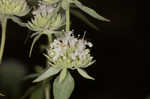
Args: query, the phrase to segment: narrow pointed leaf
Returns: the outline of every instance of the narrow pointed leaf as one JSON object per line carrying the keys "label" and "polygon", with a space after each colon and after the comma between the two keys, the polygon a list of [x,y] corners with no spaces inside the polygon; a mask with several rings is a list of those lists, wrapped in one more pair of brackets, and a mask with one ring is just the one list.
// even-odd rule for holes
{"label": "narrow pointed leaf", "polygon": [[89,76],[85,70],[81,69],[78,68],[77,70],[81,76],[82,76],[87,79],[95,80],[93,77]]}
{"label": "narrow pointed leaf", "polygon": [[4,94],[0,93],[0,96],[6,96]]}
{"label": "narrow pointed leaf", "polygon": [[40,75],[40,73],[34,73],[36,74],[31,74],[27,76],[22,79],[24,81],[35,78],[36,77]]}
{"label": "narrow pointed leaf", "polygon": [[15,16],[11,16],[10,19],[19,25],[23,27],[26,27],[26,23],[25,23],[19,18]]}
{"label": "narrow pointed leaf", "polygon": [[65,78],[67,73],[67,69],[65,68],[61,71],[60,76],[59,82],[61,83]]}
{"label": "narrow pointed leaf", "polygon": [[59,69],[57,69],[53,67],[49,67],[49,69],[47,70],[38,77],[38,78],[33,81],[34,82],[39,82],[44,80],[56,74],[61,70]]}
{"label": "narrow pointed leaf", "polygon": [[92,64],[93,64],[97,61],[95,60],[86,65],[81,66],[80,68],[86,68],[90,66],[92,66]]}
{"label": "narrow pointed leaf", "polygon": [[29,57],[31,57],[32,51],[35,44],[39,39],[41,36],[40,34],[36,36],[33,40],[30,48]]}
{"label": "narrow pointed leaf", "polygon": [[87,17],[82,14],[82,12],[75,10],[71,9],[71,13],[75,16],[77,17],[86,23],[87,25],[96,30],[100,30],[99,29],[96,25],[89,21]]}
{"label": "narrow pointed leaf", "polygon": [[73,3],[83,11],[88,14],[94,18],[95,18],[102,21],[110,22],[110,20],[105,18],[97,13],[97,12],[92,9],[87,7],[83,5],[82,4],[82,3],[77,0],[72,0],[72,4]]}
{"label": "narrow pointed leaf", "polygon": [[74,85],[74,80],[70,73],[68,71],[65,78],[60,84],[59,79],[60,76],[57,77],[54,81],[53,85],[53,89],[54,99],[69,99],[69,98],[71,95],[74,89],[75,83]]}

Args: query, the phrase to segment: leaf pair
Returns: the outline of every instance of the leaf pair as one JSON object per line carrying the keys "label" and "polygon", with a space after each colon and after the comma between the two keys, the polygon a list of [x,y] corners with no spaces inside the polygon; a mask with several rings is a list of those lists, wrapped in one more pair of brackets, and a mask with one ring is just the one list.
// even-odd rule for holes
{"label": "leaf pair", "polygon": [[[54,81],[53,85],[53,89],[54,99],[69,99],[69,98],[71,95],[73,91],[75,83],[74,84],[74,80],[70,73],[66,70],[68,69],[63,69],[60,74]],[[60,70],[57,69],[53,67],[50,67],[49,69],[36,79],[32,82],[39,82],[45,80],[50,77],[58,73]]]}
{"label": "leaf pair", "polygon": [[[61,5],[64,10],[68,10],[66,9],[69,8],[69,3],[75,4],[70,6],[77,7],[82,10],[82,11],[86,13],[92,17],[102,21],[110,22],[110,20],[106,18],[105,18],[97,13],[97,12],[92,9],[88,7],[87,7],[77,0],[63,0],[61,4]],[[97,26],[92,23],[80,12],[76,10],[72,9],[71,8],[71,13],[82,20],[83,21],[87,23],[87,25],[88,25],[93,28],[93,29],[98,30]]]}

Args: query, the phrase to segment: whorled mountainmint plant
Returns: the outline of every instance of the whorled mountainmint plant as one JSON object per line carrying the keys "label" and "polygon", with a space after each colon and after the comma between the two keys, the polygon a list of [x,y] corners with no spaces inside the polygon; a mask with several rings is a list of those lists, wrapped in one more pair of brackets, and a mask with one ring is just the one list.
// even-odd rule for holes
{"label": "whorled mountainmint plant", "polygon": [[[39,6],[36,10],[32,11],[33,16],[34,18],[25,25],[31,30],[35,32],[30,36],[34,38],[31,47],[30,52],[30,56],[32,51],[33,46],[35,43],[40,37],[40,36],[44,34],[48,36],[49,39],[51,38],[53,33],[55,34],[53,39],[52,40],[48,42],[48,48],[46,48],[46,53],[44,53],[44,55],[47,59],[46,60],[46,68],[40,72],[40,74],[36,76],[37,78],[32,82],[45,83],[47,84],[45,85],[50,85],[50,81],[51,82],[53,77],[55,77],[54,75],[59,74],[54,80],[53,85],[53,93],[54,99],[69,99],[73,91],[75,84],[74,80],[69,71],[72,70],[77,70],[82,77],[89,79],[94,80],[94,78],[88,75],[88,74],[84,69],[88,67],[94,63],[95,61],[91,55],[90,52],[90,48],[92,47],[92,43],[88,42],[89,41],[84,40],[84,36],[82,39],[76,38],[70,30],[70,25],[71,21],[70,14],[72,6],[79,9],[92,17],[99,20],[109,22],[110,20],[100,15],[94,10],[88,7],[83,4],[78,0],[42,0],[39,2]],[[48,86],[49,87],[45,87],[45,99],[49,99],[50,97],[50,87]],[[56,33],[60,33],[57,36]]]}
{"label": "whorled mountainmint plant", "polygon": [[[46,79],[47,78],[56,74],[59,72],[61,72],[59,81],[61,82],[65,77],[68,69],[75,70],[75,69],[84,77],[88,79],[90,79],[94,80],[94,78],[89,76],[83,69],[93,64],[94,62],[93,58],[90,53],[90,49],[88,48],[92,47],[92,43],[85,41],[87,40],[75,38],[71,31],[70,33],[66,33],[65,36],[57,39],[52,42],[47,50],[47,54],[44,54],[47,58],[48,59],[49,69],[35,80],[33,81],[35,82],[39,82]],[[47,72],[51,71],[52,70],[53,70],[51,74],[49,73],[47,76]]]}
{"label": "whorled mountainmint plant", "polygon": [[6,29],[7,21],[8,19],[12,19],[13,21],[18,23],[18,24],[22,25],[22,22],[21,24],[20,19],[19,19],[15,16],[20,16],[18,17],[25,16],[30,10],[30,9],[27,4],[26,0],[0,0],[0,22],[2,26],[2,36],[0,50],[0,62],[1,64],[4,49],[6,34]]}

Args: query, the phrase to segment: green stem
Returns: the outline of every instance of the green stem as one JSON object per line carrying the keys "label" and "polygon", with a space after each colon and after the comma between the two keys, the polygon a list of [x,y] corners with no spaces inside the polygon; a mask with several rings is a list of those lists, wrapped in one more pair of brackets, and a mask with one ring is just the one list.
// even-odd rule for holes
{"label": "green stem", "polygon": [[[45,88],[45,99],[50,99],[51,95],[50,94],[51,85],[50,84],[50,80],[45,80],[46,87]],[[49,66],[48,63],[48,59],[46,59],[46,68],[50,67]],[[49,41],[48,43],[50,43]]]}
{"label": "green stem", "polygon": [[1,64],[4,50],[5,43],[6,35],[6,30],[7,22],[7,18],[5,18],[3,19],[1,25],[2,23],[2,32],[1,39],[0,52],[0,64]]}
{"label": "green stem", "polygon": [[69,5],[66,11],[66,32],[69,32],[70,30],[70,5],[68,4]]}
{"label": "green stem", "polygon": [[50,99],[50,84],[48,82],[47,85],[45,88],[45,99]]}

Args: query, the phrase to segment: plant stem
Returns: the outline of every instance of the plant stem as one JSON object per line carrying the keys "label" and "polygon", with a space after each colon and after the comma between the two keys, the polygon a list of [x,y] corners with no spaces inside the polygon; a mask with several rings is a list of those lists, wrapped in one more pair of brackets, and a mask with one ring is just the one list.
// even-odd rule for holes
{"label": "plant stem", "polygon": [[[50,80],[45,80],[46,87],[45,88],[45,99],[50,99],[51,95],[50,94],[51,85]],[[46,59],[46,68],[50,67],[49,66],[48,63],[48,59]],[[50,43],[49,41],[48,43]]]}
{"label": "plant stem", "polygon": [[47,85],[45,88],[45,99],[50,99],[50,84],[48,82]]}
{"label": "plant stem", "polygon": [[70,5],[68,1],[68,5],[69,5],[66,11],[66,32],[69,32],[70,30]]}
{"label": "plant stem", "polygon": [[1,39],[0,52],[0,64],[1,64],[4,50],[5,43],[6,35],[6,30],[7,22],[7,18],[5,18],[3,19],[1,25],[2,23],[2,32]]}

